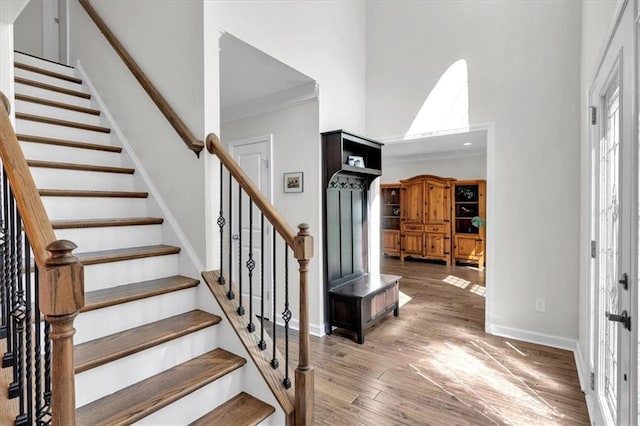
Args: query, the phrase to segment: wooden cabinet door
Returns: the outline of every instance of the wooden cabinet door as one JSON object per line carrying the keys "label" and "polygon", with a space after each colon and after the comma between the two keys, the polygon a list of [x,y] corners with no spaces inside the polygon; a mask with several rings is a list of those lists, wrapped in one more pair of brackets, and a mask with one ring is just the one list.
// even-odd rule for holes
{"label": "wooden cabinet door", "polygon": [[400,249],[400,243],[399,245],[400,237],[400,232],[396,230],[383,230],[382,235],[382,247],[383,253],[399,253]]}
{"label": "wooden cabinet door", "polygon": [[408,222],[416,222],[421,223],[423,215],[423,206],[424,200],[423,181],[417,181],[402,185],[401,192],[401,209],[402,219]]}
{"label": "wooden cabinet door", "polygon": [[425,249],[426,253],[426,256],[432,256],[443,257],[447,255],[449,251],[446,247],[446,243],[450,240],[443,234],[426,234],[426,245]]}
{"label": "wooden cabinet door", "polygon": [[424,218],[426,223],[439,222],[445,222],[449,221],[450,215],[450,210],[449,193],[450,189],[448,185],[444,183],[435,181],[428,180],[425,182],[426,206]]}
{"label": "wooden cabinet door", "polygon": [[423,232],[405,232],[403,236],[404,237],[403,246],[404,255],[412,255],[423,256],[424,236]]}
{"label": "wooden cabinet door", "polygon": [[483,255],[484,251],[484,245],[483,240],[474,235],[467,236],[457,235],[455,241],[454,253],[456,258],[467,259],[477,259]]}

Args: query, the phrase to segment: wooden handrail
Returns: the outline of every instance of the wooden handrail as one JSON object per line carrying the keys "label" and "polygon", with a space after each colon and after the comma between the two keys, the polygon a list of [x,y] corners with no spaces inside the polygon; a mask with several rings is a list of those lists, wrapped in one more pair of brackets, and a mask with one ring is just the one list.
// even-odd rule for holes
{"label": "wooden handrail", "polygon": [[51,420],[54,425],[75,425],[75,384],[73,338],[75,333],[74,320],[80,310],[84,305],[84,267],[72,253],[77,246],[69,240],[57,240],[23,153],[9,119],[9,101],[2,93],[2,103],[0,110],[0,154],[5,174],[19,212],[23,228],[31,247],[39,273],[39,307],[46,320],[52,326],[48,337],[52,340],[51,361],[52,368],[51,391]]}
{"label": "wooden handrail", "polygon": [[[55,234],[52,227],[22,151],[10,121],[7,109],[3,107],[0,113],[0,152],[5,172],[20,212],[23,216],[23,225],[30,242],[38,268],[44,268],[49,255],[47,248],[49,244],[56,240]],[[3,93],[3,106],[8,101]]]}
{"label": "wooden handrail", "polygon": [[276,209],[272,205],[228,153],[221,144],[217,135],[211,132],[206,139],[207,150],[212,154],[216,155],[242,188],[264,214],[266,218],[274,227],[291,248],[295,250],[295,241],[296,233]]}
{"label": "wooden handrail", "polygon": [[162,95],[160,93],[128,52],[109,28],[90,3],[90,0],[79,0],[80,3],[105,37],[138,81],[185,143],[189,149],[195,152],[198,157],[204,147],[204,143],[193,135],[193,134]]}

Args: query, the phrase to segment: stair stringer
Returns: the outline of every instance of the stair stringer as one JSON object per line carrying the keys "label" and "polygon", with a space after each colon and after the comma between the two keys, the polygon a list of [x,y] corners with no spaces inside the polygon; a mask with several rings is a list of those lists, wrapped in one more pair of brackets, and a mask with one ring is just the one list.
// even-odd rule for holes
{"label": "stair stringer", "polygon": [[[201,304],[198,308],[212,313],[226,319],[219,324],[225,325],[218,330],[222,347],[227,350],[243,357],[247,360],[245,376],[245,387],[246,391],[274,407],[277,411],[268,419],[274,419],[274,425],[292,424],[287,419],[287,412],[292,412],[293,386],[289,389],[284,389],[281,382],[275,379],[280,373],[270,371],[269,361],[262,358],[263,353],[268,359],[273,350],[271,338],[265,331],[264,339],[267,343],[267,349],[263,352],[256,349],[252,354],[245,345],[256,347],[260,334],[260,321],[255,321],[255,331],[250,333],[243,327],[237,326],[235,310],[237,305],[221,294],[226,291],[217,291],[217,272],[204,272],[198,290],[200,294],[199,300]],[[280,351],[275,351],[280,367],[280,372],[284,367],[285,363]],[[277,398],[264,375],[270,375],[271,383],[279,394]],[[264,370],[260,371],[256,363],[256,357]],[[294,379],[290,365],[289,376],[293,383]],[[243,317],[242,322],[246,322],[248,311]],[[240,294],[234,284],[235,295]],[[246,307],[248,300],[244,300]],[[288,408],[283,408],[284,403]]]}
{"label": "stair stringer", "polygon": [[137,172],[133,175],[134,186],[146,188],[149,195],[147,202],[149,216],[164,217],[165,221],[162,225],[162,236],[166,244],[179,246],[183,249],[179,254],[179,270],[186,276],[197,278],[204,269],[203,264],[166,203],[163,199],[158,189],[153,182],[136,153],[114,118],[95,86],[78,60],[76,68],[92,94],[92,98],[96,108],[101,110],[104,123],[111,127],[112,134],[123,148],[122,154],[122,167],[133,167]]}
{"label": "stair stringer", "polygon": [[[246,392],[267,403],[275,408],[275,412],[260,425],[287,425],[286,415],[283,409],[266,382],[251,356],[241,341],[233,327],[228,320],[224,311],[209,289],[206,283],[201,278],[201,283],[197,286],[198,293],[199,309],[222,317],[224,319],[217,325],[218,341],[220,347],[246,359],[247,362],[243,368],[243,384],[242,389]],[[259,324],[257,324],[255,333],[259,333]],[[267,350],[271,350],[270,346]],[[282,361],[280,365],[284,365]]]}

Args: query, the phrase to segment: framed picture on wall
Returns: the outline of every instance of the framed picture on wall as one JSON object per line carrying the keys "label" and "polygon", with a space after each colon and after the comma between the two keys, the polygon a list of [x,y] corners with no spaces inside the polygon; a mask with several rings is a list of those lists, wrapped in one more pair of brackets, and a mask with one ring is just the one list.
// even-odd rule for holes
{"label": "framed picture on wall", "polygon": [[290,172],[288,173],[284,173],[284,193],[303,193],[303,172]]}

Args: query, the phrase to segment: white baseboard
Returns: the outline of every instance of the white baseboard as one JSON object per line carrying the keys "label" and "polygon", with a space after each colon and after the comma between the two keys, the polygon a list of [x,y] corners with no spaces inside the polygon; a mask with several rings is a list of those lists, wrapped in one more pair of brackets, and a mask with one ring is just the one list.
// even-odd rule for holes
{"label": "white baseboard", "polygon": [[577,346],[577,340],[558,336],[551,335],[496,325],[488,325],[486,329],[487,333],[497,336],[509,338],[542,345],[564,350],[575,351]]}
{"label": "white baseboard", "polygon": [[[321,337],[325,335],[324,328],[325,326],[311,323],[309,325],[309,333],[314,336]],[[291,319],[289,325],[290,329],[299,330],[299,321],[296,319]],[[276,318],[276,324],[279,326],[284,326],[284,321],[280,318]]]}
{"label": "white baseboard", "polygon": [[198,277],[200,272],[205,270],[202,263],[197,255],[195,250],[182,230],[174,216],[167,205],[164,201],[159,191],[155,185],[126,137],[120,128],[104,102],[96,88],[88,76],[79,60],[76,65],[76,67],[82,77],[83,81],[89,88],[100,109],[109,122],[112,130],[117,136],[120,142],[134,164],[136,171],[145,183],[148,191],[163,214],[164,218],[170,227],[195,269],[194,276]]}
{"label": "white baseboard", "polygon": [[575,361],[581,389],[585,394],[589,391],[590,383],[590,379],[588,375],[588,369],[581,351],[580,345],[577,343],[574,353],[574,357]]}

